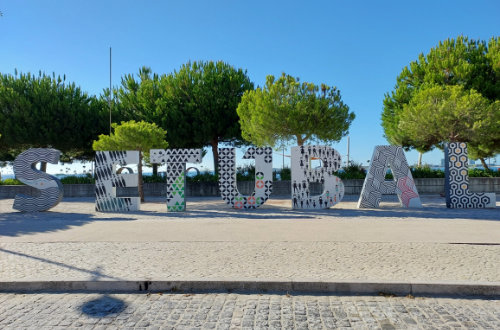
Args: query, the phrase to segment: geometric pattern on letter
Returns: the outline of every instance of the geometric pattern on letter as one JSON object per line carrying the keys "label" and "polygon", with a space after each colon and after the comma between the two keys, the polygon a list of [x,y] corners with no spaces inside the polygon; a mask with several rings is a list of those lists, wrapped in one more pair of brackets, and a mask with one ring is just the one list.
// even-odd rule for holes
{"label": "geometric pattern on letter", "polygon": [[[381,200],[382,194],[397,194],[401,206],[406,208],[413,207],[417,208],[422,207],[421,201],[403,150],[400,146],[385,145],[375,147],[367,174],[364,181],[360,197],[358,201],[358,208],[378,208]],[[390,167],[394,180],[385,180],[385,174]]]}
{"label": "geometric pattern on letter", "polygon": [[222,148],[218,149],[219,155],[219,186],[222,199],[234,208],[239,209],[254,209],[264,204],[268,199],[272,191],[272,150],[270,147],[258,148],[251,147],[246,152],[243,159],[255,159],[255,181],[254,190],[250,196],[245,196],[239,193],[237,188],[236,171],[235,148]]}
{"label": "geometric pattern on letter", "polygon": [[185,211],[186,207],[185,194],[185,179],[186,163],[200,163],[202,159],[202,149],[150,149],[150,162],[160,164],[167,163],[167,185],[166,189],[167,201],[167,211]]}
{"label": "geometric pattern on letter", "polygon": [[139,161],[139,151],[97,151],[95,164],[96,184],[96,211],[103,212],[117,212],[136,211],[140,209],[140,197],[116,197],[116,187],[138,187],[138,174],[116,174],[116,169],[117,165],[124,166],[127,164],[137,164]]}
{"label": "geometric pattern on letter", "polygon": [[450,142],[445,147],[445,184],[446,204],[448,208],[496,208],[496,197],[494,193],[474,193],[469,191],[468,164],[468,157],[467,144],[463,142]]}
{"label": "geometric pattern on letter", "polygon": [[[344,195],[344,185],[341,179],[333,174],[341,167],[341,156],[336,150],[328,146],[309,145],[307,146],[296,146],[291,148],[292,186],[292,209],[321,209],[328,208],[340,202]],[[311,196],[310,191],[310,184],[313,182],[319,182],[323,184],[323,191],[321,195]],[[320,159],[322,163],[321,167],[314,169],[309,168],[311,159]]]}
{"label": "geometric pattern on letter", "polygon": [[57,205],[61,200],[63,196],[63,187],[59,179],[36,169],[34,165],[38,162],[47,162],[53,164],[57,164],[60,156],[60,151],[55,149],[43,148],[33,148],[25,151],[19,155],[15,159],[13,168],[16,179],[39,190],[41,194],[37,197],[20,194],[16,195],[13,208],[20,211],[27,212],[45,211]]}

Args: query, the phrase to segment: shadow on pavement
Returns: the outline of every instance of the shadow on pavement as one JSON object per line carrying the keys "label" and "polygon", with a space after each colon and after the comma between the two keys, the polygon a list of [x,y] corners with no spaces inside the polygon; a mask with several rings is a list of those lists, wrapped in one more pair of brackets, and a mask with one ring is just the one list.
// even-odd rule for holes
{"label": "shadow on pavement", "polygon": [[94,221],[119,221],[136,220],[135,218],[129,217],[100,218],[95,216],[95,214],[55,212],[48,211],[44,212],[24,213],[21,212],[0,213],[0,236],[16,236],[35,233],[49,232],[68,229],[74,226],[81,226]]}
{"label": "shadow on pavement", "polygon": [[103,295],[102,297],[95,299],[89,301],[80,306],[81,312],[86,315],[92,317],[99,318],[112,315],[113,314],[118,314],[122,312],[126,309],[127,305],[124,300],[119,299],[112,297],[108,295]]}
{"label": "shadow on pavement", "polygon": [[236,210],[216,199],[199,200],[188,206],[186,212],[169,212],[165,211],[147,210],[147,202],[142,211],[123,213],[87,213],[65,212],[51,212],[28,213],[16,212],[0,213],[0,236],[19,236],[29,234],[66,230],[76,226],[82,226],[93,221],[140,221],[145,218],[155,218],[169,220],[196,219],[236,219],[257,221],[262,220],[309,220],[313,221],[319,218],[333,221],[344,218],[356,218],[368,221],[372,218],[391,220],[402,220],[410,218],[415,219],[435,219],[500,221],[500,208],[486,209],[447,209],[444,203],[444,199],[423,200],[424,207],[407,209],[400,207],[393,203],[389,204],[381,203],[381,207],[377,209],[358,209],[354,207],[345,208],[342,203],[329,209],[319,210],[293,210],[289,206],[279,205],[264,205],[260,208],[247,210]]}
{"label": "shadow on pavement", "polygon": [[45,263],[57,266],[71,270],[81,272],[92,276],[90,280],[94,281],[105,278],[115,280],[119,280],[119,278],[114,277],[106,275],[101,272],[101,267],[97,267],[96,270],[90,270],[70,265],[64,263],[43,258],[26,254],[21,252],[13,251],[2,248],[0,248],[0,252],[2,252],[13,255],[19,257],[23,257],[31,259]]}
{"label": "shadow on pavement", "polygon": [[237,210],[226,207],[214,210],[202,209],[192,209],[188,208],[185,212],[171,212],[141,211],[130,214],[141,214],[153,217],[159,217],[171,219],[203,219],[226,218],[256,220],[304,220],[309,219],[313,220],[319,217],[328,217],[329,220],[335,220],[330,217],[363,218],[385,218],[389,220],[410,218],[431,219],[455,219],[500,221],[500,211],[499,207],[492,209],[448,209],[444,206],[425,206],[422,208],[413,208],[409,209],[397,207],[391,207],[383,206],[377,209],[349,209],[333,207],[329,209],[319,210],[295,210],[283,207],[270,206],[252,210]]}
{"label": "shadow on pavement", "polygon": [[331,216],[348,217],[379,217],[391,219],[389,218],[411,218],[434,219],[452,219],[456,220],[460,219],[475,220],[500,221],[500,210],[498,207],[494,209],[448,209],[444,207],[425,206],[420,209],[414,208],[410,209],[400,208],[361,209],[330,209],[328,214]]}
{"label": "shadow on pavement", "polygon": [[227,218],[232,218],[254,220],[277,219],[287,220],[308,219],[313,219],[315,218],[314,214],[308,214],[304,212],[303,214],[284,214],[280,208],[268,209],[262,213],[262,210],[236,210],[232,209],[212,210],[204,210],[188,209],[188,210],[184,212],[168,212],[146,211],[147,210],[128,213],[133,214],[160,217],[174,219],[191,218],[196,219],[196,218],[200,219]]}

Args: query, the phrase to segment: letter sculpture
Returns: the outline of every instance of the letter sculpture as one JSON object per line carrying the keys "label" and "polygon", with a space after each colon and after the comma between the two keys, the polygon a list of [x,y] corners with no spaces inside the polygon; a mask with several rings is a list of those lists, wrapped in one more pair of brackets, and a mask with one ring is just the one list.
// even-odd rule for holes
{"label": "letter sculpture", "polygon": [[[344,195],[344,185],[340,178],[332,174],[339,169],[341,165],[341,156],[336,150],[328,146],[308,146],[297,146],[291,148],[292,176],[292,208],[297,209],[313,209],[328,208],[340,202]],[[319,182],[323,184],[323,194],[316,196],[311,196],[309,187],[311,182]],[[320,159],[323,165],[317,169],[310,169],[310,161],[314,159]]]}
{"label": "letter sculpture", "polygon": [[138,187],[138,178],[137,174],[116,174],[116,165],[125,166],[126,164],[139,163],[139,151],[96,151],[96,165],[95,169],[96,177],[96,211],[104,212],[108,211],[112,212],[135,211],[140,210],[140,197],[116,197],[116,187]]}
{"label": "letter sculpture", "polygon": [[467,144],[462,142],[450,142],[445,147],[445,184],[446,204],[448,208],[492,208],[496,207],[496,197],[494,193],[474,193],[469,191],[468,176],[468,157]]}
{"label": "letter sculpture", "polygon": [[55,149],[41,148],[34,148],[26,150],[15,159],[13,168],[16,178],[20,181],[39,190],[41,194],[37,197],[29,196],[21,194],[16,195],[13,208],[20,211],[27,212],[45,211],[57,205],[62,200],[63,194],[63,187],[59,179],[55,177],[40,171],[35,168],[36,162],[47,162],[53,164],[57,164],[60,157],[60,151]]}
{"label": "letter sculpture", "polygon": [[[403,149],[399,146],[376,146],[374,150],[366,178],[363,185],[357,208],[378,208],[382,194],[397,194],[401,206],[406,208],[411,207],[422,207],[418,192],[413,180],[410,168],[408,165]],[[393,174],[394,180],[385,180],[385,175],[389,167]]]}
{"label": "letter sculpture", "polygon": [[243,159],[255,159],[255,188],[253,192],[250,196],[245,196],[239,193],[237,188],[236,169],[235,148],[222,148],[218,149],[219,157],[219,186],[223,200],[236,209],[254,209],[264,204],[269,197],[272,191],[272,149],[268,147],[262,148],[252,148],[247,149]]}
{"label": "letter sculpture", "polygon": [[150,149],[150,159],[152,163],[167,164],[167,211],[185,211],[186,207],[185,198],[185,181],[186,163],[200,163],[202,159],[202,149]]}

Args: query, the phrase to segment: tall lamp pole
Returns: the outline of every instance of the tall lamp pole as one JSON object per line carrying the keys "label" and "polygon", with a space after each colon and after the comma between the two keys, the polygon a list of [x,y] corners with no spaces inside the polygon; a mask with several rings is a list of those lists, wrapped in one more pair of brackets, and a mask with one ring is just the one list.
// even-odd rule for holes
{"label": "tall lamp pole", "polygon": [[285,155],[285,147],[283,147],[283,156],[282,157],[283,161],[282,165],[282,169],[284,169]]}
{"label": "tall lamp pole", "polygon": [[351,137],[347,136],[347,168],[350,164],[350,138]]}
{"label": "tall lamp pole", "polygon": [[111,112],[111,105],[112,85],[112,49],[110,46],[109,53],[109,96],[108,102],[109,106],[109,123],[110,135],[111,133],[112,114]]}

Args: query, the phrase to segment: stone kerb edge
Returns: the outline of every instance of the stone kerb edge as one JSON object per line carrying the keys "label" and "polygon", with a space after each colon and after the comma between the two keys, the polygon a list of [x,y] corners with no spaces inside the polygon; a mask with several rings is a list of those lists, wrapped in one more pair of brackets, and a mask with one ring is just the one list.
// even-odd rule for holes
{"label": "stone kerb edge", "polygon": [[0,282],[0,292],[117,292],[148,292],[223,291],[273,291],[313,293],[348,294],[384,294],[425,296],[430,295],[457,296],[479,296],[500,297],[500,282],[436,282],[422,283],[400,282],[388,282],[338,281],[334,282],[322,281],[300,281],[258,280],[254,279],[242,280],[195,280],[154,280],[136,281],[132,280],[114,281],[8,281]]}

